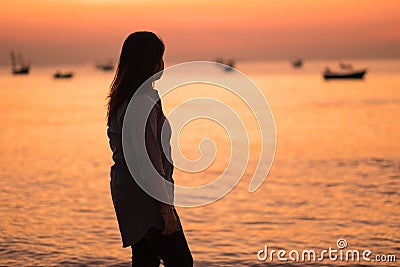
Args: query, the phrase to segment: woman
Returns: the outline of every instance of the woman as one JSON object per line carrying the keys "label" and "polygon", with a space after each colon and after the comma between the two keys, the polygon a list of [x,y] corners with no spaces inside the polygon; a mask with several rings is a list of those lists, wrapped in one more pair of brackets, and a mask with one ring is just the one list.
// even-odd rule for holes
{"label": "woman", "polygon": [[[108,135],[113,156],[114,164],[111,168],[111,179],[110,183],[112,198],[122,239],[123,247],[132,247],[132,266],[139,267],[148,267],[159,266],[161,258],[166,267],[180,267],[193,266],[193,259],[183,232],[178,215],[173,205],[163,203],[155,199],[148,194],[136,183],[128,169],[122,147],[122,125],[126,109],[132,97],[145,81],[152,77],[160,78],[164,65],[163,59],[164,49],[164,43],[152,32],[135,32],[127,37],[123,45],[118,65],[108,98]],[[145,128],[145,142],[148,155],[155,168],[163,178],[173,183],[172,174],[173,167],[170,161],[170,150],[166,156],[162,150],[161,137],[161,128],[166,121],[169,130],[169,125],[163,113],[161,103],[157,92],[151,86],[142,92],[145,99],[153,99],[155,104],[150,113]],[[135,105],[141,104],[136,101]]]}

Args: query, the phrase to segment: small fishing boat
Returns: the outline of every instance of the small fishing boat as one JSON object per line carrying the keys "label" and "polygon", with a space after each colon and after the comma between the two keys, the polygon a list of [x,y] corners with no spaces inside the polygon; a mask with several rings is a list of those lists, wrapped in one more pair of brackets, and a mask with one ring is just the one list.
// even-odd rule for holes
{"label": "small fishing boat", "polygon": [[63,73],[59,71],[57,71],[53,76],[54,79],[69,79],[73,77],[73,72],[65,72]]}
{"label": "small fishing boat", "polygon": [[21,54],[18,55],[18,62],[17,64],[17,59],[15,54],[12,50],[10,54],[11,64],[11,70],[13,75],[25,75],[29,74],[30,68],[31,68],[30,64],[26,64],[23,59]]}
{"label": "small fishing boat", "polygon": [[301,68],[303,64],[303,63],[302,59],[298,59],[296,60],[295,60],[291,62],[293,67],[296,68]]}
{"label": "small fishing boat", "polygon": [[233,70],[235,63],[232,59],[230,59],[224,64],[226,65],[224,69],[224,70],[228,72],[233,71]]}
{"label": "small fishing boat", "polygon": [[112,71],[114,69],[114,65],[111,63],[108,63],[104,64],[96,64],[96,68],[103,71]]}
{"label": "small fishing boat", "polygon": [[216,58],[215,62],[218,64],[223,64],[221,65],[220,65],[224,70],[228,72],[233,71],[233,70],[235,63],[233,59],[230,59],[226,60],[220,57]]}
{"label": "small fishing boat", "polygon": [[338,71],[336,72],[332,71],[328,68],[326,68],[323,74],[323,76],[325,80],[334,79],[363,79],[363,78],[367,71],[367,69],[355,70]]}

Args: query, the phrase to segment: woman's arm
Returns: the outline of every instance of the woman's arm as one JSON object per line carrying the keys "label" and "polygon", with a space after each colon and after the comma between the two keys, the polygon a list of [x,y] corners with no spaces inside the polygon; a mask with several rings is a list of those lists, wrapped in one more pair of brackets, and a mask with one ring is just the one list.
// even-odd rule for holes
{"label": "woman's arm", "polygon": [[[159,174],[167,180],[166,174],[164,170],[162,158],[162,151],[161,138],[158,133],[161,133],[161,129],[158,129],[159,125],[158,120],[162,119],[161,108],[156,104],[151,111],[148,118],[146,125],[145,134],[145,139],[146,149],[151,162]],[[178,223],[177,219],[175,215],[174,206],[170,204],[159,202],[160,208],[160,212],[163,218],[165,225],[165,227],[162,233],[167,235],[172,234],[176,230]]]}
{"label": "woman's arm", "polygon": [[159,107],[155,104],[150,113],[146,123],[145,136],[145,142],[147,153],[153,166],[164,179],[166,175],[164,169],[162,159],[162,149],[160,137],[158,135],[159,131],[158,130]]}

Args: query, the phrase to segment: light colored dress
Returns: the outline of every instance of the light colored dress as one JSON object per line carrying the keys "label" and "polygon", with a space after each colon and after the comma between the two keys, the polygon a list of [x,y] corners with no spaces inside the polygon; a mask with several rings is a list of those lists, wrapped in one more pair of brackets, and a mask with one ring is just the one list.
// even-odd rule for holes
{"label": "light colored dress", "polygon": [[[164,223],[159,211],[159,202],[143,191],[133,178],[127,167],[122,147],[122,128],[123,120],[129,101],[127,101],[119,107],[117,111],[109,117],[107,133],[111,149],[113,153],[113,157],[114,164],[111,168],[110,174],[111,178],[110,185],[112,198],[121,235],[123,247],[131,246],[142,238],[150,227],[154,227],[161,230],[164,228]],[[154,167],[163,178],[173,183],[173,165],[171,161],[170,141],[171,131],[168,121],[163,112],[161,102],[157,91],[151,88],[141,91],[140,100],[144,102],[148,101],[155,104],[150,113],[147,121],[145,135],[147,152],[152,162]],[[163,146],[161,142],[168,142],[168,144]],[[182,229],[179,221],[178,231]],[[163,138],[160,137],[162,132]]]}

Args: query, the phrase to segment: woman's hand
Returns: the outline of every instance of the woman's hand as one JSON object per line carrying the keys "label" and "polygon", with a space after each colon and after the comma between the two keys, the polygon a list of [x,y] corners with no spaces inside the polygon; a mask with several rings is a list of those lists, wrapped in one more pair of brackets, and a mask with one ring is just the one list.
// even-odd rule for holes
{"label": "woman's hand", "polygon": [[162,208],[160,212],[164,221],[165,228],[164,229],[162,232],[163,235],[170,235],[176,231],[178,225],[178,221],[173,207],[168,209]]}

